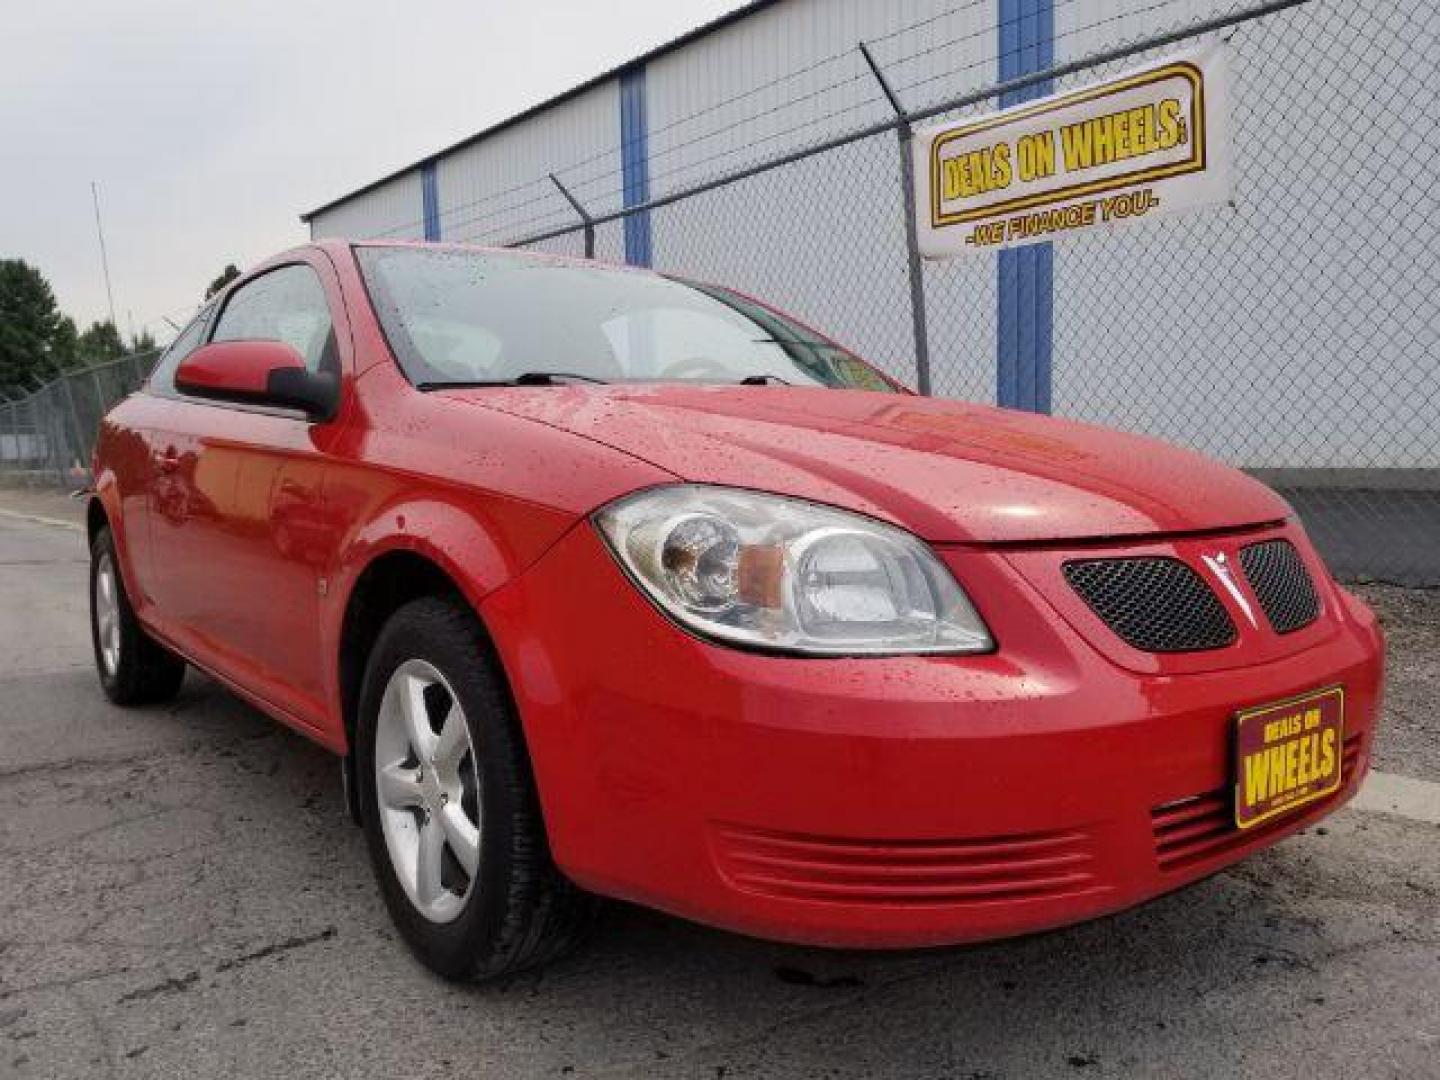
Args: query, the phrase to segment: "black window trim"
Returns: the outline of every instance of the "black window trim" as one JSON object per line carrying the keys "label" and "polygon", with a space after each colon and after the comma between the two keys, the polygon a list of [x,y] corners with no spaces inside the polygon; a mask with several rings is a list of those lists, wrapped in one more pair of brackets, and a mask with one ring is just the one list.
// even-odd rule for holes
{"label": "black window trim", "polygon": [[212,297],[204,302],[193,318],[185,324],[170,345],[161,355],[158,362],[146,378],[142,387],[143,391],[157,398],[191,400],[188,396],[180,394],[179,391],[162,389],[155,384],[156,375],[161,370],[174,346],[196,321],[201,321],[201,334],[198,342],[192,352],[209,343],[215,313],[218,306],[217,300]]}

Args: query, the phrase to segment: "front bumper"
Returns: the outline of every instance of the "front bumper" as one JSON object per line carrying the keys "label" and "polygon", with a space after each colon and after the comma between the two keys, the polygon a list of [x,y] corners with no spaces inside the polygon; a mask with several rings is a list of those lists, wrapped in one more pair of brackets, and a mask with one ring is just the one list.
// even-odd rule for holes
{"label": "front bumper", "polygon": [[[521,578],[491,595],[481,607],[510,677],[530,748],[553,855],[561,868],[584,887],[716,925],[774,939],[854,947],[906,947],[986,939],[1054,927],[1127,907],[1213,872],[1329,813],[1354,793],[1367,768],[1382,681],[1381,636],[1367,609],[1318,574],[1325,611],[1320,624],[1250,664],[1205,665],[1186,658],[1138,671],[1120,661],[1073,612],[1060,612],[1021,558],[958,550],[942,553],[975,599],[1001,646],[990,656],[805,659],[757,655],[701,642],[668,622],[627,582],[587,523],[579,524]],[[1346,686],[1344,784],[1333,797],[1262,827],[1239,833],[1230,823],[1231,727],[1235,710],[1337,683]]]}

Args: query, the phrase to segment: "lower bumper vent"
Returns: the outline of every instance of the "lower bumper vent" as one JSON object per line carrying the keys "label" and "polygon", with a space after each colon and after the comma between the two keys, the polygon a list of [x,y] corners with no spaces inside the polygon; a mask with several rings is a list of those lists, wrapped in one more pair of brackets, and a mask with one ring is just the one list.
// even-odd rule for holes
{"label": "lower bumper vent", "polygon": [[718,826],[714,835],[716,861],[724,877],[738,889],[777,898],[859,905],[956,905],[1045,899],[1094,891],[1101,887],[1093,867],[1093,837],[1079,830],[958,840],[853,840],[758,831],[731,826]]}
{"label": "lower bumper vent", "polygon": [[[1287,824],[1285,816],[1244,831],[1235,827],[1233,816],[1233,792],[1229,787],[1177,800],[1155,808],[1151,813],[1156,857],[1162,871],[1182,869],[1196,862],[1215,857],[1238,847],[1242,847]],[[1344,788],[1351,786],[1353,771],[1359,765],[1362,737],[1356,733],[1345,740],[1342,759],[1342,776]]]}

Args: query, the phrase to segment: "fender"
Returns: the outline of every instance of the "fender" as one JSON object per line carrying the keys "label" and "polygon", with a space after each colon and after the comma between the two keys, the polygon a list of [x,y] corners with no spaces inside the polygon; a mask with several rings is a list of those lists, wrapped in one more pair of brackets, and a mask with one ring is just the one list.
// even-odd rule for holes
{"label": "fender", "polygon": [[339,660],[345,615],[362,574],[381,557],[399,551],[415,554],[434,564],[452,580],[467,603],[478,613],[483,600],[530,565],[574,524],[576,514],[481,495],[461,502],[452,492],[433,492],[403,497],[388,504],[359,526],[340,547],[327,578],[321,609],[321,632],[326,660],[327,712],[332,731],[328,734],[343,747],[346,743]]}
{"label": "fender", "polygon": [[[139,576],[133,561],[133,555],[128,536],[128,524],[122,512],[118,480],[112,470],[106,468],[94,475],[90,499],[99,503],[113,537],[121,580],[133,609],[142,620],[148,622],[145,612],[150,606],[143,589],[139,588]],[[89,504],[87,500],[87,556],[89,551],[88,518]]]}

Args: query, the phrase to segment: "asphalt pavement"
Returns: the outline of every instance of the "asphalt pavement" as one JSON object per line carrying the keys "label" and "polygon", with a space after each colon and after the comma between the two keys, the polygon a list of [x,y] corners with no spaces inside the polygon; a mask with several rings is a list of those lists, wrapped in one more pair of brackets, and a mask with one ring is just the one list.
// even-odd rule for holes
{"label": "asphalt pavement", "polygon": [[1137,910],[1063,931],[976,947],[881,955],[807,950],[744,939],[624,905],[608,905],[594,941],[582,953],[549,969],[488,986],[449,986],[420,969],[393,934],[373,883],[359,832],[344,817],[335,761],[192,672],[178,701],[166,707],[122,711],[105,703],[95,682],[86,630],[84,537],[63,508],[51,524],[12,515],[37,510],[1,493],[0,586],[0,1077],[236,1077],[1104,1077],[1440,1077],[1440,836],[1433,783],[1423,778],[1367,788],[1362,803],[1236,868]]}

